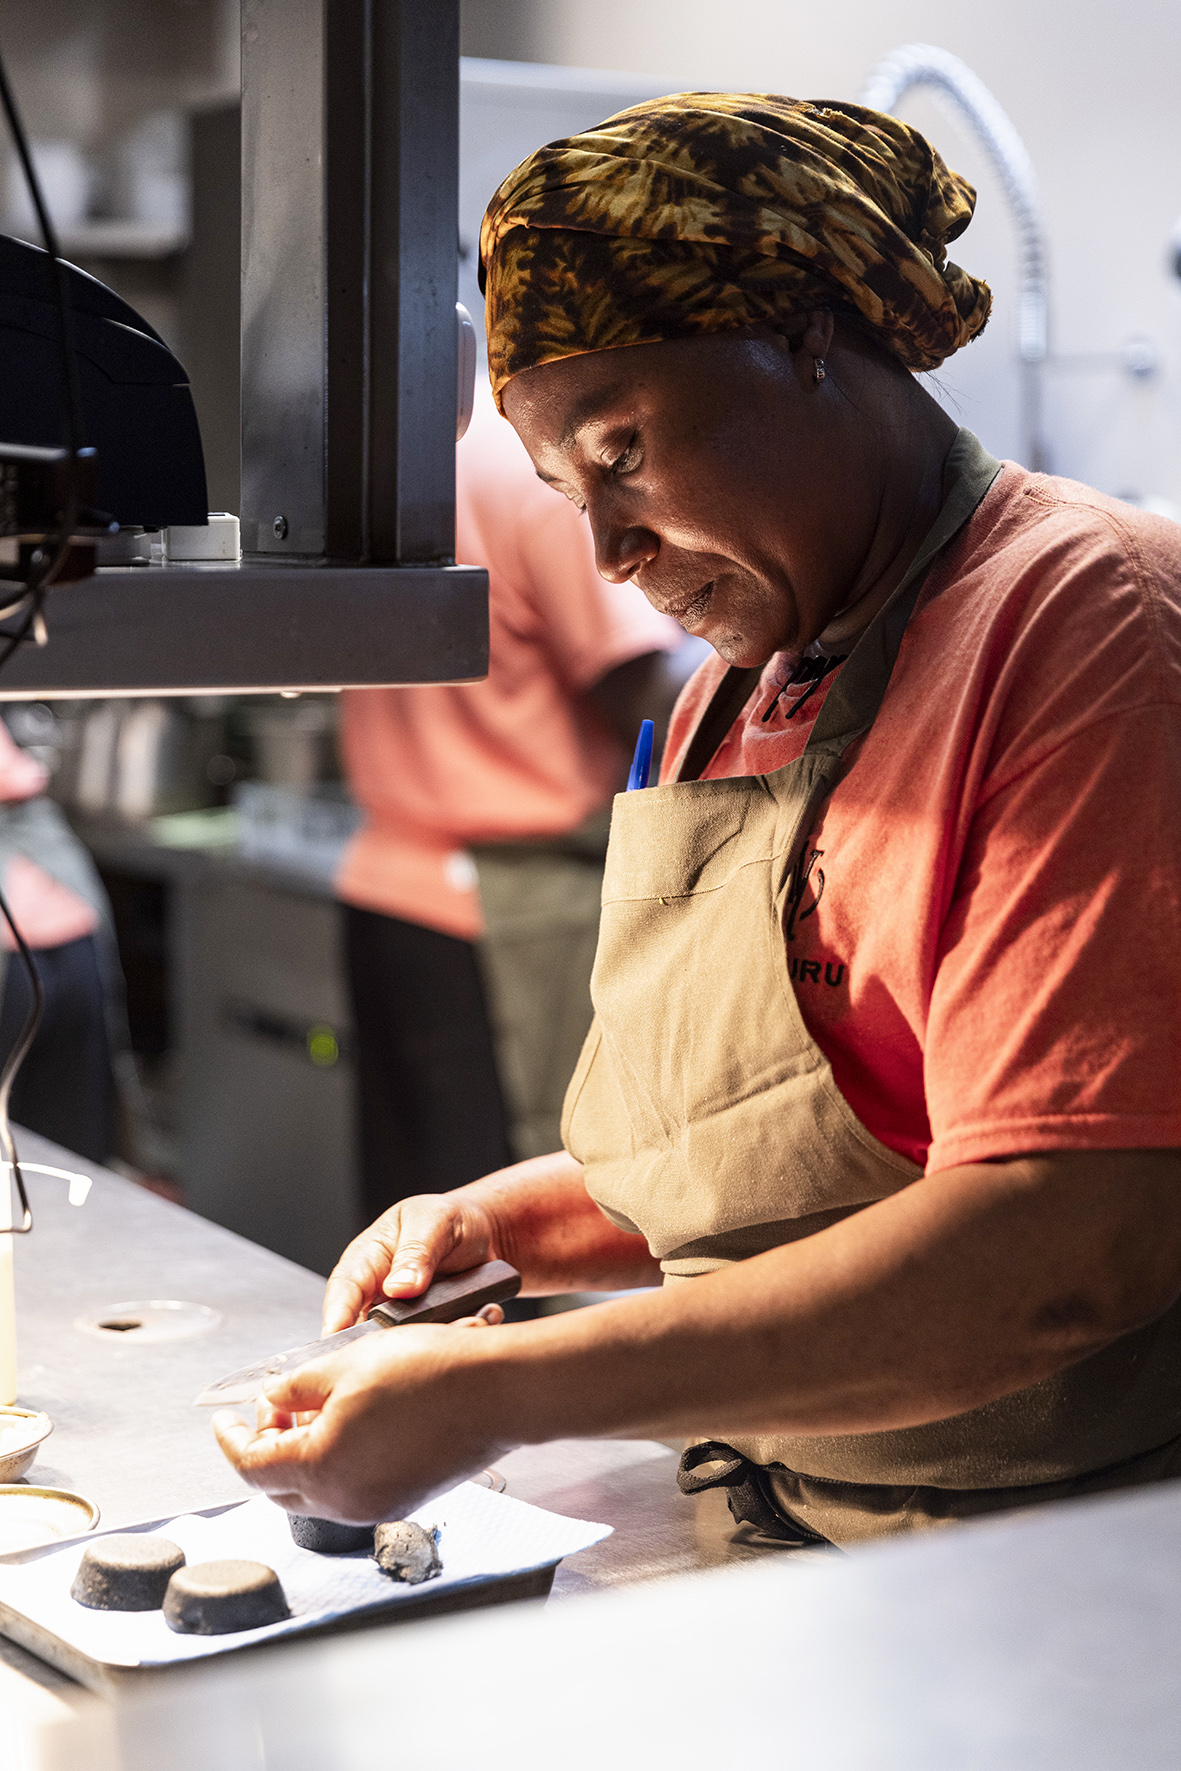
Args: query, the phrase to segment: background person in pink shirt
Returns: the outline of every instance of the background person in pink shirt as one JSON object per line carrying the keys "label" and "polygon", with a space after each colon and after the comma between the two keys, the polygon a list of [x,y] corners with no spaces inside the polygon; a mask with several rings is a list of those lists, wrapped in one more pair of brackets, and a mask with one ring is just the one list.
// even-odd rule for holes
{"label": "background person in pink shirt", "polygon": [[[42,1026],[14,1081],[11,1098],[11,1116],[17,1122],[96,1162],[111,1154],[114,1132],[115,1092],[108,1022],[113,943],[103,938],[110,926],[105,895],[90,857],[68,827],[57,806],[44,796],[49,777],[40,763],[20,750],[0,721],[0,883],[19,930],[33,952],[45,997]],[[19,1037],[31,1005],[31,986],[7,924],[0,918],[0,944],[3,950],[3,989],[0,998],[0,1063],[6,1058]]]}
{"label": "background person in pink shirt", "polygon": [[577,511],[540,482],[517,436],[482,389],[469,431],[457,451],[457,558],[490,571],[491,658],[488,680],[476,684],[351,691],[342,695],[342,754],[349,785],[366,818],[338,873],[357,1049],[364,1204],[370,1215],[409,1193],[447,1190],[520,1157],[556,1148],[561,1100],[591,1016],[589,993],[609,802],[623,780],[641,718],[656,720],[658,745],[676,694],[704,652],[630,584],[608,585],[596,571],[591,533]]}

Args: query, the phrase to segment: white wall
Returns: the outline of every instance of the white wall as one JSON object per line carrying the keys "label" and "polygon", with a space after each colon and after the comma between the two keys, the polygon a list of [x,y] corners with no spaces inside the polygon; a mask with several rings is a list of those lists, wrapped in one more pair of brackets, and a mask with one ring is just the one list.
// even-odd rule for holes
{"label": "white wall", "polygon": [[[238,0],[0,0],[0,41],[9,75],[30,136],[67,137],[93,152],[156,109],[197,103],[238,90]],[[6,159],[9,151],[6,128],[0,127],[0,149]]]}
{"label": "white wall", "polygon": [[[1050,234],[1052,360],[1047,373],[1046,429],[1052,467],[1115,493],[1165,496],[1181,506],[1181,287],[1167,265],[1167,241],[1181,210],[1181,5],[1175,0],[989,0],[829,0],[823,5],[787,0],[535,0],[529,51],[546,62],[628,73],[628,91],[698,88],[777,91],[796,96],[853,99],[879,57],[904,42],[924,41],[950,50],[965,60],[1003,103],[1026,142],[1041,183]],[[927,95],[915,92],[898,107],[980,191],[976,220],[951,254],[994,287],[995,316],[984,336],[939,374],[949,403],[995,452],[1020,453],[1015,357],[1014,244],[1002,194],[980,148]],[[1135,334],[1151,338],[1162,360],[1158,374],[1138,381],[1120,367],[1120,347]]]}

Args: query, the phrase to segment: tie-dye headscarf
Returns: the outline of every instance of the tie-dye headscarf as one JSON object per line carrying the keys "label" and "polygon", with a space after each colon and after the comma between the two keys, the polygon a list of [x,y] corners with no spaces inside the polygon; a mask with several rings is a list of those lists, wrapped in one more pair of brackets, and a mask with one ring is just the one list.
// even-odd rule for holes
{"label": "tie-dye headscarf", "polygon": [[946,260],[945,246],[968,226],[976,195],[916,131],[890,116],[856,106],[756,95],[687,93],[632,107],[591,130],[542,147],[505,180],[490,203],[481,230],[481,282],[485,292],[490,375],[498,403],[505,383],[522,370],[570,355],[782,321],[809,306],[852,307],[902,362],[913,371],[934,368],[983,329],[992,304],[988,287]]}

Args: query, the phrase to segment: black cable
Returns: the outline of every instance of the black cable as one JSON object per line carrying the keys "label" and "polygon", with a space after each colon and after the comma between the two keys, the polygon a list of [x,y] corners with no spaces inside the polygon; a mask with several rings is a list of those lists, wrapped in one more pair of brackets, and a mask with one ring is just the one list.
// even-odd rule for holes
{"label": "black cable", "polygon": [[[7,643],[0,655],[0,668],[42,619],[45,595],[66,561],[81,506],[79,451],[82,446],[81,399],[74,345],[68,280],[55,229],[42,193],[23,123],[0,54],[0,98],[36,215],[44,247],[49,259],[59,321],[63,402],[68,456],[65,503],[52,547],[43,544],[36,574],[26,582],[30,605],[17,632],[3,636]],[[22,1032],[0,1071],[0,1150],[11,1168],[22,1210],[22,1220],[12,1233],[26,1234],[34,1227],[9,1117],[9,1104],[13,1083],[42,1023],[45,994],[33,956],[0,890],[0,908],[29,977],[33,1000]]]}
{"label": "black cable", "polygon": [[[20,1168],[9,1117],[9,1100],[15,1078],[40,1028],[44,1009],[44,991],[37,967],[27,943],[13,917],[4,894],[0,890],[0,910],[10,930],[28,974],[32,992],[32,1003],[21,1034],[0,1071],[0,1146],[4,1160],[10,1164],[22,1210],[22,1222],[12,1228],[12,1234],[27,1234],[33,1227],[33,1217]],[[11,1184],[6,1174],[2,1185]]]}
{"label": "black cable", "polygon": [[63,400],[68,456],[66,502],[52,546],[43,546],[37,574],[28,581],[27,592],[32,601],[21,626],[14,634],[2,636],[9,642],[0,654],[0,668],[42,619],[45,594],[65,563],[81,506],[79,452],[82,445],[81,401],[74,346],[68,281],[55,229],[46,206],[21,117],[0,54],[0,99],[36,213],[44,246],[49,258],[59,320]]}

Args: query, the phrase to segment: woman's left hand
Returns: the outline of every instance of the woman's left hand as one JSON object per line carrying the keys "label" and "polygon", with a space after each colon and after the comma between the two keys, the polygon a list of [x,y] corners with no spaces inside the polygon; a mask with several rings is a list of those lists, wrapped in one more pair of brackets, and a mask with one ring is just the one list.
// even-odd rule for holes
{"label": "woman's left hand", "polygon": [[222,1450],[244,1479],[293,1513],[362,1524],[405,1516],[433,1495],[478,1472],[510,1446],[494,1437],[477,1405],[481,1363],[468,1357],[469,1336],[455,1336],[452,1329],[492,1327],[503,1319],[499,1306],[489,1305],[476,1316],[451,1325],[408,1326],[364,1338],[269,1383],[259,1404],[255,1429],[227,1410],[213,1417],[213,1428]]}

